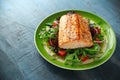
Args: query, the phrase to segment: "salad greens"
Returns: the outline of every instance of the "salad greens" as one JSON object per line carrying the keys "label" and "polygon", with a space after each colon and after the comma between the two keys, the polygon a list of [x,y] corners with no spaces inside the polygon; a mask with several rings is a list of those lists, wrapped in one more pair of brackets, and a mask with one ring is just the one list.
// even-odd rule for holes
{"label": "salad greens", "polygon": [[[39,33],[40,35],[39,35],[41,39],[45,40],[45,41],[48,41],[49,39],[53,39],[57,37],[57,32],[58,32],[58,26],[56,26],[55,28],[51,28],[51,24],[49,24],[49,26],[46,26],[42,28],[42,30],[40,31],[40,33]],[[48,25],[48,24],[47,24]]]}
{"label": "salad greens", "polygon": [[103,32],[102,32],[100,27],[95,23],[89,19],[89,25],[93,40],[94,45],[91,47],[87,48],[83,48],[69,49],[62,49],[58,47],[58,35],[59,27],[58,23],[59,25],[59,20],[57,19],[51,23],[46,23],[46,24],[41,30],[39,34],[40,39],[44,40],[43,41],[43,42],[47,42],[48,44],[49,49],[54,52],[55,52],[55,55],[59,56],[64,58],[65,64],[76,65],[80,65],[84,62],[92,58],[95,58],[95,55],[98,55],[100,52],[101,46],[104,42],[104,39]]}

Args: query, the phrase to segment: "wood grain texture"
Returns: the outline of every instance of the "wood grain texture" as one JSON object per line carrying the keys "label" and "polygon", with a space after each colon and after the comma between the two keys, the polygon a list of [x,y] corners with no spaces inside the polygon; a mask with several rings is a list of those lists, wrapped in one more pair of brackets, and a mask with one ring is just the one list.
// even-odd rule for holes
{"label": "wood grain texture", "polygon": [[[116,80],[120,78],[119,73],[120,75],[120,4],[119,0],[0,0],[0,79],[3,80]],[[63,10],[67,10],[68,9],[75,9],[88,11],[98,15],[102,17],[108,22],[110,23],[116,34],[117,40],[117,44],[115,52],[110,60],[108,61],[104,64],[99,67],[90,70],[84,71],[70,71],[61,69],[54,66],[45,61],[38,53],[35,47],[34,42],[34,33],[35,29],[40,22],[47,16],[55,12]]]}

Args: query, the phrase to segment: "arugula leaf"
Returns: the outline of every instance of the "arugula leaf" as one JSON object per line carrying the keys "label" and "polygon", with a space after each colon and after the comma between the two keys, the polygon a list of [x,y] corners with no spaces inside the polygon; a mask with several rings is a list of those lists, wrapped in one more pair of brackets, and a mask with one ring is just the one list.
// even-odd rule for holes
{"label": "arugula leaf", "polygon": [[98,51],[99,53],[100,47],[98,44],[94,44],[92,48],[86,48],[84,49],[87,54],[91,54],[92,55],[97,53]]}
{"label": "arugula leaf", "polygon": [[[46,26],[42,28],[41,31],[40,30],[39,37],[40,37],[40,39],[43,39],[43,42],[45,40],[45,41],[48,41],[49,39],[55,39],[57,37],[57,34],[58,34],[58,29],[59,27],[57,26],[55,28],[52,28],[50,26]],[[49,24],[50,25],[50,23]],[[47,23],[48,24],[48,23]]]}
{"label": "arugula leaf", "polygon": [[104,40],[103,39],[104,36],[102,34],[98,34],[97,36],[100,40]]}
{"label": "arugula leaf", "polygon": [[80,60],[78,57],[79,49],[77,49],[73,52],[75,53],[69,54],[67,55],[65,59],[65,64],[75,65],[76,64],[80,64],[81,61]]}
{"label": "arugula leaf", "polygon": [[52,23],[46,23],[46,26],[48,26],[52,27]]}

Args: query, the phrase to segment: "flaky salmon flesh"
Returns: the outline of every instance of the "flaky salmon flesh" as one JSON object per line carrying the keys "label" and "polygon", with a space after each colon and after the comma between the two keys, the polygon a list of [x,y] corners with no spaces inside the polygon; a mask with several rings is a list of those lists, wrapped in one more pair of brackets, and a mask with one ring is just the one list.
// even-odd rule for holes
{"label": "flaky salmon flesh", "polygon": [[89,26],[89,24],[88,20],[83,18],[80,14],[75,13],[73,14],[69,14],[63,15],[60,19],[59,27],[58,38],[58,45],[60,48],[67,49],[73,49],[78,48],[91,47],[93,44],[92,38]]}

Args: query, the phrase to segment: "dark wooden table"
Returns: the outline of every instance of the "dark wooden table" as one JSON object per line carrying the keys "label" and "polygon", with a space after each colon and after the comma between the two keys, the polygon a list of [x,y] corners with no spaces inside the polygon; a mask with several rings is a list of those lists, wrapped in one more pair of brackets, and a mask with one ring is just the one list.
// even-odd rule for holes
{"label": "dark wooden table", "polygon": [[[120,4],[119,0],[0,0],[0,80],[119,80],[120,78]],[[100,66],[96,68],[90,70],[82,71],[72,71],[61,69],[52,65],[44,60],[38,53],[36,47],[35,49],[34,40],[34,33],[35,29],[40,22],[47,16],[55,12],[63,10],[67,10],[68,9],[75,9],[88,11],[98,15],[102,17],[108,22],[109,22],[112,27],[116,33],[117,43],[116,49],[112,57],[107,62]]]}

